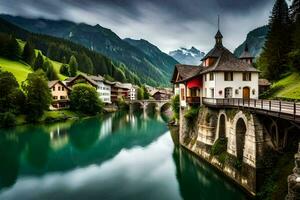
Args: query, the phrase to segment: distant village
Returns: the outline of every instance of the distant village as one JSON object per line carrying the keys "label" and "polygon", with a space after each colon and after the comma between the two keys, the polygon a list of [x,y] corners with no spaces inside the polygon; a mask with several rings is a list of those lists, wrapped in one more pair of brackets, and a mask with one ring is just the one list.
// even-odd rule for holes
{"label": "distant village", "polygon": [[[142,100],[138,98],[138,92],[139,86],[128,83],[114,82],[107,80],[103,77],[99,75],[98,76],[90,75],[80,74],[75,77],[70,77],[64,81],[56,80],[48,82],[48,86],[51,91],[53,101],[50,107],[50,110],[56,110],[69,108],[70,103],[69,96],[72,90],[73,86],[79,83],[84,83],[89,85],[93,87],[98,91],[99,97],[106,106],[114,106],[120,99],[125,101],[129,101]],[[173,96],[173,92],[171,88],[156,88],[145,84],[145,87],[150,96],[151,99],[160,100],[169,100]]]}

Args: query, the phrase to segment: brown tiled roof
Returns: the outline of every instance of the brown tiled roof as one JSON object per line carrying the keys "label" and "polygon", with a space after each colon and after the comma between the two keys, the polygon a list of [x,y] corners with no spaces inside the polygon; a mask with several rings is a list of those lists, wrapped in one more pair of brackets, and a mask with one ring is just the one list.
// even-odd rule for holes
{"label": "brown tiled roof", "polygon": [[223,51],[226,49],[225,47],[216,45],[213,49],[208,52],[201,60],[202,61],[203,61],[210,57],[217,58],[221,56]]}
{"label": "brown tiled roof", "polygon": [[250,52],[246,51],[244,51],[239,58],[242,59],[250,58],[254,58],[251,54]]}
{"label": "brown tiled roof", "polygon": [[266,79],[259,79],[259,86],[269,86],[272,84]]}
{"label": "brown tiled roof", "polygon": [[173,75],[172,81],[170,82],[175,82],[176,80],[177,72],[181,78],[182,79],[178,81],[181,82],[187,80],[199,74],[203,69],[203,67],[202,66],[188,65],[177,64],[176,66],[175,64],[175,69]]}
{"label": "brown tiled roof", "polygon": [[92,85],[97,86],[97,83],[89,77],[87,75],[83,74],[80,74],[75,77],[70,77],[65,80],[68,84],[72,82],[78,78],[78,77],[82,77],[92,84]]}
{"label": "brown tiled roof", "polygon": [[52,88],[55,84],[59,83],[69,90],[71,90],[71,88],[67,87],[62,81],[58,80],[53,80],[55,81],[48,81],[48,88]]}
{"label": "brown tiled roof", "polygon": [[214,65],[209,67],[204,67],[204,69],[201,73],[201,74],[214,71],[223,71],[242,72],[260,72],[250,64],[246,62],[235,57],[229,50],[224,47],[218,48],[215,47],[215,49],[218,49],[215,54],[220,54],[220,55]]}
{"label": "brown tiled roof", "polygon": [[55,80],[53,81],[48,81],[48,88],[52,88],[58,81],[59,83],[59,80]]}

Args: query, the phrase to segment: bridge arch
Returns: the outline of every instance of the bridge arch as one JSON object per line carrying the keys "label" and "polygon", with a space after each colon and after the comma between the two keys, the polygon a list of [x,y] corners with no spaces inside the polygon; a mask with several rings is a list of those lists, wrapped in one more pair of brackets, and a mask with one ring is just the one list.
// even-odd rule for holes
{"label": "bridge arch", "polygon": [[160,105],[160,112],[164,112],[170,109],[171,107],[171,103],[169,102],[167,102]]}
{"label": "bridge arch", "polygon": [[227,136],[226,131],[226,127],[227,117],[225,113],[223,112],[219,114],[218,121],[218,131],[217,135],[219,139],[220,138],[225,139]]}
{"label": "bridge arch", "polygon": [[139,111],[143,111],[144,104],[142,102],[138,101],[134,102],[132,102],[130,106],[131,110],[131,112]]}
{"label": "bridge arch", "polygon": [[231,138],[235,141],[233,142],[234,146],[235,154],[238,160],[243,161],[244,157],[245,147],[246,136],[248,131],[248,120],[245,114],[241,111],[234,116],[233,123],[232,122],[233,128],[232,126],[233,136],[235,137]]}
{"label": "bridge arch", "polygon": [[154,102],[148,102],[146,105],[146,112],[149,113],[156,113],[158,109],[158,104]]}

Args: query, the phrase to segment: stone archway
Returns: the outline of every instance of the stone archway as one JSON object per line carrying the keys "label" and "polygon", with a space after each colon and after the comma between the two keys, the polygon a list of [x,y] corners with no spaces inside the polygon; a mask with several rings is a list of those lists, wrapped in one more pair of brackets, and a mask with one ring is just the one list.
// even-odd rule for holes
{"label": "stone archway", "polygon": [[143,105],[144,107],[143,103],[139,102],[134,102],[130,104],[130,110],[132,113],[135,112],[142,112],[143,110]]}
{"label": "stone archway", "polygon": [[247,130],[247,127],[245,122],[243,118],[239,118],[237,121],[235,129],[236,129],[236,155],[238,160],[242,161],[243,159],[245,143],[245,139]]}
{"label": "stone archway", "polygon": [[221,114],[219,117],[219,127],[218,134],[218,138],[225,139],[226,137],[226,119],[225,114]]}
{"label": "stone archway", "polygon": [[146,108],[146,112],[150,114],[155,114],[157,111],[158,107],[157,103],[152,102],[154,103],[151,102],[147,104]]}
{"label": "stone archway", "polygon": [[168,103],[163,103],[165,104],[161,105],[160,110],[160,112],[163,112],[161,113],[168,111],[170,108],[171,110],[171,103],[167,102]]}

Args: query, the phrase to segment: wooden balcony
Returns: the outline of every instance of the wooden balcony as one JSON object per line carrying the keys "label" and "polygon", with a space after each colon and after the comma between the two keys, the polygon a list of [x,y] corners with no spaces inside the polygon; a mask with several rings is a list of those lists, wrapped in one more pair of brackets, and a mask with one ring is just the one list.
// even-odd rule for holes
{"label": "wooden balcony", "polygon": [[201,102],[201,98],[199,97],[186,97],[186,102],[189,104],[200,104]]}

